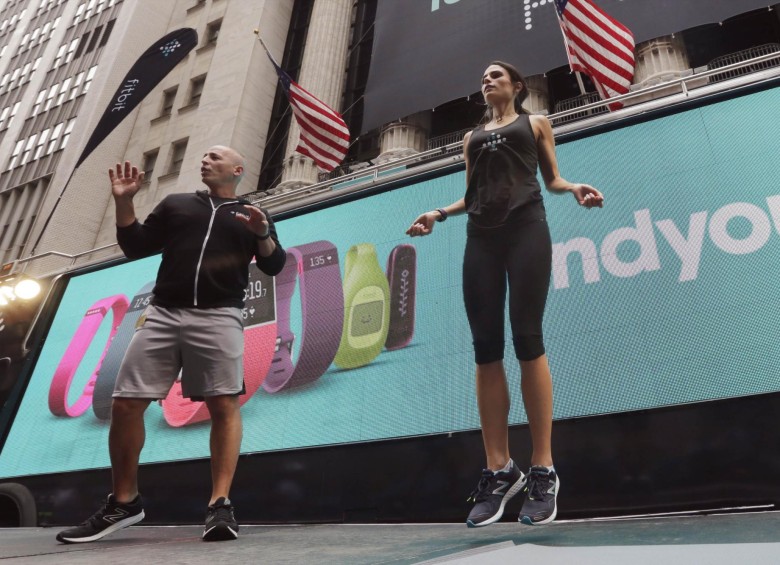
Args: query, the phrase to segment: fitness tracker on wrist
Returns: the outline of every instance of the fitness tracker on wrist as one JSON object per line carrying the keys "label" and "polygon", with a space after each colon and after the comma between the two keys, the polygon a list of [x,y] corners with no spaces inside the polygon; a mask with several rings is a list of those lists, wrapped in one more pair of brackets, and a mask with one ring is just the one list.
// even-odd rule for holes
{"label": "fitness tracker on wrist", "polygon": [[[284,268],[277,276],[278,334],[275,353],[270,372],[263,385],[264,390],[270,393],[307,384],[319,379],[332,363],[338,349],[343,326],[344,302],[337,249],[331,242],[323,240],[286,249],[287,258]],[[299,339],[300,349],[297,362],[293,363],[292,355],[295,336],[290,329],[290,304],[296,285],[296,278],[299,282],[302,318],[302,334]]]}
{"label": "fitness tracker on wrist", "polygon": [[[244,328],[244,351],[243,355],[244,377],[244,389],[239,398],[239,406],[244,405],[261,386],[266,378],[274,355],[275,341],[277,334],[276,310],[277,306],[275,281],[273,277],[262,272],[253,261],[249,266],[249,280],[244,297],[245,305],[241,312]],[[173,428],[208,420],[210,416],[205,402],[192,400],[182,395],[181,381],[177,380],[162,403],[164,419]]]}
{"label": "fitness tracker on wrist", "polygon": [[334,361],[337,366],[344,369],[361,367],[371,362],[382,350],[387,338],[389,326],[390,293],[387,278],[378,261],[374,246],[368,242],[350,247],[345,260],[344,289],[344,323],[340,345]]}
{"label": "fitness tracker on wrist", "polygon": [[126,351],[134,334],[139,319],[149,305],[153,296],[152,291],[156,282],[152,281],[145,285],[131,298],[127,311],[112,340],[96,378],[93,394],[92,406],[95,416],[102,420],[109,420],[111,415],[112,397],[117,376]]}
{"label": "fitness tracker on wrist", "polygon": [[[103,361],[121,322],[128,308],[127,298],[120,294],[99,300],[90,307],[83,318],[54,373],[49,392],[48,400],[50,411],[56,416],[76,417],[82,415],[89,407],[92,401],[93,389]],[[100,358],[79,399],[72,405],[68,406],[68,394],[72,380],[82,360],[109,310],[112,312],[112,323],[109,337],[101,354]]]}
{"label": "fitness tracker on wrist", "polygon": [[405,347],[411,340],[414,332],[415,316],[416,272],[416,250],[414,246],[409,244],[402,244],[395,247],[389,255],[387,265],[387,276],[390,289],[390,309],[389,328],[385,345],[386,350],[395,350]]}
{"label": "fitness tracker on wrist", "polygon": [[438,222],[443,222],[448,218],[448,214],[445,209],[439,208],[435,209],[440,215],[441,216],[435,220]]}

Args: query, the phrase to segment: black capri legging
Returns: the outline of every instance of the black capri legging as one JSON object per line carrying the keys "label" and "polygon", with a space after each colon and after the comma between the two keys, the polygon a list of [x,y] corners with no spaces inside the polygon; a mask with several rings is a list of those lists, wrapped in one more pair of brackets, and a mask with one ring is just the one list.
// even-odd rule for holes
{"label": "black capri legging", "polygon": [[545,220],[536,220],[519,225],[507,225],[467,237],[463,267],[463,286],[465,306],[472,334],[477,365],[504,359],[504,328],[507,281],[509,289],[509,312],[516,357],[521,360],[533,360],[544,354],[542,322],[551,274],[552,246],[548,226]]}

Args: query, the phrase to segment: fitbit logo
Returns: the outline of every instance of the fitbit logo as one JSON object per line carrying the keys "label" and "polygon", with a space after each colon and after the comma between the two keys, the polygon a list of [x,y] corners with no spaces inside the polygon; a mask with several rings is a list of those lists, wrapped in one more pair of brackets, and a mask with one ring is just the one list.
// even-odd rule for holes
{"label": "fitbit logo", "polygon": [[[617,229],[606,235],[599,249],[595,241],[585,237],[580,237],[553,245],[553,285],[555,290],[569,288],[571,283],[569,269],[570,259],[579,260],[585,284],[600,283],[604,272],[619,278],[631,278],[642,273],[662,270],[662,265],[658,250],[659,242],[670,247],[679,261],[678,282],[695,281],[699,274],[702,249],[707,238],[719,251],[734,255],[746,255],[759,251],[770,241],[773,229],[780,236],[780,195],[766,197],[765,208],[747,202],[737,202],[725,205],[714,212],[700,211],[690,215],[687,226],[675,224],[672,219],[654,220],[649,209],[634,211],[634,225]],[[632,242],[639,247],[639,254],[630,260],[623,259],[618,252],[619,247],[626,242]],[[727,228],[731,223],[733,227],[739,227],[739,236]]]}
{"label": "fitbit logo", "polygon": [[161,50],[163,56],[166,57],[175,51],[177,48],[181,47],[181,43],[175,39],[170,41],[164,45],[160,47],[160,52]]}
{"label": "fitbit logo", "polygon": [[111,109],[111,112],[120,111],[126,107],[126,101],[130,98],[140,82],[138,79],[128,79],[123,86],[114,102],[114,104]]}
{"label": "fitbit logo", "polygon": [[249,220],[251,216],[247,213],[242,212],[238,211],[230,210],[230,214],[234,215],[235,216],[239,216],[247,220]]}

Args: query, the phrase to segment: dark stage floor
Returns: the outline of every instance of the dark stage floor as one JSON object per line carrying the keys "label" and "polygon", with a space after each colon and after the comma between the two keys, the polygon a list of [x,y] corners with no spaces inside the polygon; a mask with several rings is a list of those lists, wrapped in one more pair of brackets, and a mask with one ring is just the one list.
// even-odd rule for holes
{"label": "dark stage floor", "polygon": [[550,526],[533,528],[514,523],[501,523],[477,530],[451,524],[264,526],[242,526],[240,539],[234,542],[206,543],[200,541],[201,528],[194,526],[153,527],[137,525],[93,544],[61,545],[53,539],[58,529],[50,528],[0,529],[0,559],[9,564],[136,564],[263,563],[403,564],[422,563],[476,564],[540,563],[546,565],[614,564],[647,565],[710,565],[744,563],[759,565],[780,563],[780,512],[704,516],[558,522]]}

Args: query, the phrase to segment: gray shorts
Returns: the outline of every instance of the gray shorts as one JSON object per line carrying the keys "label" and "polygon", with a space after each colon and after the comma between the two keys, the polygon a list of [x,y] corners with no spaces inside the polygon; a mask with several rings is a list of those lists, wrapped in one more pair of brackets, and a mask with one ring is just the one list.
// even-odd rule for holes
{"label": "gray shorts", "polygon": [[240,394],[243,389],[243,358],[244,342],[241,312],[238,308],[228,307],[204,309],[188,308],[166,308],[150,305],[141,316],[118,373],[113,397],[164,399],[181,372],[182,395],[190,398]]}

